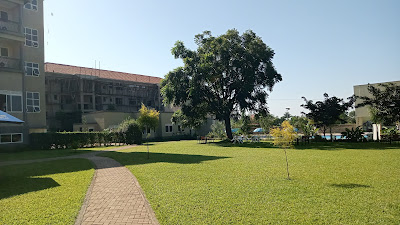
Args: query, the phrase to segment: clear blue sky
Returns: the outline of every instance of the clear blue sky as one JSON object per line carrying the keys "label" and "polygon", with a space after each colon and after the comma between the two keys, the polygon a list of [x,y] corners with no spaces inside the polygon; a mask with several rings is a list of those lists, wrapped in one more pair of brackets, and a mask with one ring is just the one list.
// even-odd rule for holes
{"label": "clear blue sky", "polygon": [[241,32],[251,29],[269,46],[275,51],[274,64],[283,77],[283,81],[277,84],[270,96],[268,102],[271,113],[281,116],[289,106],[291,114],[300,115],[303,95],[309,99],[322,99],[323,92],[340,97],[347,97],[353,94],[353,85],[400,80],[400,0],[381,0],[289,1],[234,1],[205,0],[201,1],[139,1],[71,0],[67,1],[45,0],[45,52],[46,61],[88,67],[95,67],[95,61],[101,62],[101,68],[111,70],[162,77],[171,70],[181,65],[181,61],[175,59],[169,51],[177,40],[182,40],[190,49],[195,49],[194,36],[208,29],[216,36],[224,33],[229,29],[235,28]]}

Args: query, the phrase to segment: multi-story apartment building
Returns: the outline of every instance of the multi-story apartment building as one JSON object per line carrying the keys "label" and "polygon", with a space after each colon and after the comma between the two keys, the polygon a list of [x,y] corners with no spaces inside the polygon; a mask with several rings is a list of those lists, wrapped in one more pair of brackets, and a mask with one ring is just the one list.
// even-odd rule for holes
{"label": "multi-story apartment building", "polygon": [[[47,116],[47,124],[50,130],[72,130],[72,124],[69,124],[69,129],[62,125],[62,118],[58,116],[61,112],[65,117],[66,114],[70,116],[75,115],[92,113],[98,111],[107,111],[129,113],[138,112],[142,103],[149,107],[158,110],[163,109],[160,99],[160,91],[159,84],[162,78],[133,74],[89,68],[58,64],[50,63],[45,63],[46,79],[46,94]],[[70,122],[79,122],[75,120]]]}
{"label": "multi-story apartment building", "polygon": [[35,132],[46,132],[46,113],[45,96],[44,55],[43,8],[43,0],[0,0],[0,109],[26,122],[21,125],[0,124],[0,147],[7,144],[28,143],[28,134]]}

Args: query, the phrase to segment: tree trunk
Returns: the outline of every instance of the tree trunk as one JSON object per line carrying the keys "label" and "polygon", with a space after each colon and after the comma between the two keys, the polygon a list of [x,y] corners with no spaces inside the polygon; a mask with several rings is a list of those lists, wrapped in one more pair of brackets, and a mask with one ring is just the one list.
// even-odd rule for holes
{"label": "tree trunk", "polygon": [[324,137],[326,140],[326,128],[327,127],[323,126],[323,131]]}
{"label": "tree trunk", "polygon": [[331,127],[329,127],[330,131],[331,142],[335,141],[333,139],[332,131]]}
{"label": "tree trunk", "polygon": [[148,150],[147,159],[149,159],[149,146],[148,139],[146,136],[147,150]]}
{"label": "tree trunk", "polygon": [[288,161],[287,157],[286,148],[284,148],[285,156],[286,157],[287,169],[288,180],[290,180],[289,170],[288,165]]}
{"label": "tree trunk", "polygon": [[231,141],[233,138],[231,127],[230,117],[229,116],[224,119],[225,123],[226,132],[227,136]]}

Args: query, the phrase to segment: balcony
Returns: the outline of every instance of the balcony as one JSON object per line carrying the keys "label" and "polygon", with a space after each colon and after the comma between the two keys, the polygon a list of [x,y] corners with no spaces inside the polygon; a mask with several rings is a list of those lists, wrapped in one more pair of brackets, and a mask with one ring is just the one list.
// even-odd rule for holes
{"label": "balcony", "polygon": [[0,70],[17,71],[22,71],[21,59],[16,59],[7,57],[0,57]]}
{"label": "balcony", "polygon": [[1,20],[0,18],[0,38],[2,38],[14,40],[24,42],[25,40],[25,38],[21,28],[21,25],[17,22],[12,21],[8,20]]}
{"label": "balcony", "polygon": [[16,6],[17,5],[24,5],[26,2],[30,2],[30,0],[3,0],[5,1],[0,1],[0,6],[6,8],[11,8]]}
{"label": "balcony", "polygon": [[12,21],[7,20],[9,21],[0,20],[0,28],[2,32],[9,32],[21,34],[23,32],[21,32],[19,23]]}

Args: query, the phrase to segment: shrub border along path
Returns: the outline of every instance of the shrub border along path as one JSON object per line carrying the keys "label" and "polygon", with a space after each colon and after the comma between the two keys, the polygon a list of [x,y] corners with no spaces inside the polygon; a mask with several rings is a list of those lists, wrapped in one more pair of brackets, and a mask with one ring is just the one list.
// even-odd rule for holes
{"label": "shrub border along path", "polygon": [[[103,151],[97,151],[91,153],[72,156],[61,157],[31,160],[25,160],[5,162],[0,162],[0,166],[19,164],[23,164],[48,161],[61,159],[80,158],[86,158],[93,162],[96,168],[94,176],[86,195],[85,199],[75,223],[76,225],[97,224],[159,224],[152,209],[143,192],[135,176],[125,167],[111,158],[95,156]],[[116,151],[124,149],[131,148],[131,145],[112,149],[105,151]]]}

